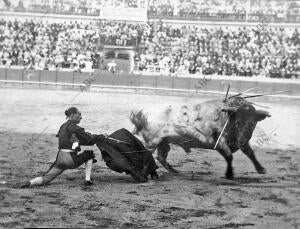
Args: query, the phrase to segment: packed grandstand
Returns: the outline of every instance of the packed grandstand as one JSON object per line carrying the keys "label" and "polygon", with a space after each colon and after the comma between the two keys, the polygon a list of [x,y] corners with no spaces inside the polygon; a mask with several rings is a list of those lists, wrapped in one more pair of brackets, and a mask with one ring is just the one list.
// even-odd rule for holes
{"label": "packed grandstand", "polygon": [[[123,59],[134,63],[130,69],[122,69],[122,65],[117,65],[116,70],[148,74],[155,73],[164,75],[191,74],[244,76],[257,76],[277,78],[298,78],[300,70],[300,38],[297,26],[284,27],[276,26],[267,26],[273,22],[287,22],[300,23],[299,1],[276,1],[268,0],[262,1],[248,0],[248,8],[242,1],[234,0],[220,1],[216,0],[194,1],[142,1],[128,0],[106,1],[97,0],[83,1],[44,1],[40,2],[24,1],[12,1],[4,0],[0,8],[8,12],[26,12],[45,13],[44,18],[50,13],[96,15],[109,4],[113,7],[137,7],[141,4],[147,5],[147,15],[149,19],[146,26],[140,23],[127,21],[89,20],[72,20],[60,22],[48,20],[27,19],[13,19],[2,17],[0,21],[0,66],[8,68],[21,67],[28,69],[48,70],[91,71],[96,69],[105,70],[109,69],[108,59]],[[175,20],[206,20],[210,21],[227,20],[230,26],[219,26],[208,27],[203,24],[177,24]],[[230,25],[230,21],[244,21],[257,21],[257,26],[244,26],[242,22],[239,27]],[[121,50],[134,50],[132,57],[129,52]],[[168,23],[163,20],[169,19]],[[265,21],[261,21],[262,16]],[[173,24],[170,19],[174,19]]]}
{"label": "packed grandstand", "polygon": [[64,14],[98,15],[103,8],[108,7],[137,7],[146,5],[149,18],[161,19],[202,20],[219,20],[242,21],[259,21],[261,15],[267,15],[270,21],[294,22],[298,22],[300,17],[300,3],[296,0],[238,0],[43,0],[39,1],[35,0],[5,0],[0,3],[0,9],[11,10],[22,12],[36,12]]}

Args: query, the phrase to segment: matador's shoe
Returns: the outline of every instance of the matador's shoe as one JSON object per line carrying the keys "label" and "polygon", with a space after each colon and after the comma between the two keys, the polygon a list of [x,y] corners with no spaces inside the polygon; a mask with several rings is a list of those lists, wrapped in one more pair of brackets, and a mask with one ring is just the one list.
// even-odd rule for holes
{"label": "matador's shoe", "polygon": [[93,183],[92,179],[90,180],[85,180],[84,184],[85,186],[89,186],[93,185]]}
{"label": "matador's shoe", "polygon": [[29,188],[31,184],[30,183],[29,181],[21,181],[23,182],[19,182],[12,185],[12,188],[22,189],[25,188]]}

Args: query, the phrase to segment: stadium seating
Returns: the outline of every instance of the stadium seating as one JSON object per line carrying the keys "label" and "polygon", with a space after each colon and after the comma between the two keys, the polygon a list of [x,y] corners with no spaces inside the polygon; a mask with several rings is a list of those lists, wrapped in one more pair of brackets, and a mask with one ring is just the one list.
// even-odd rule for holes
{"label": "stadium seating", "polygon": [[283,77],[287,78],[296,77],[296,72],[299,72],[299,46],[300,42],[299,31],[296,29],[291,29],[260,27],[259,26],[254,29],[239,28],[236,30],[233,28],[216,28],[212,29],[192,27],[194,28],[184,27],[180,29],[176,29],[171,26],[160,23],[151,25],[152,29],[150,34],[142,40],[141,47],[146,47],[135,57],[139,71],[160,71],[181,74],[193,74],[197,72],[204,74],[230,75],[247,76],[260,75],[270,77]]}
{"label": "stadium seating", "polygon": [[8,67],[15,66],[24,66],[29,69],[40,69],[44,70],[65,69],[76,71],[98,69],[103,69],[108,66],[103,66],[105,57],[102,48],[108,45],[114,45],[118,47],[132,47],[136,50],[135,61],[135,73],[141,73],[170,75],[171,74],[208,74],[247,76],[259,75],[268,77],[285,78],[297,77],[300,63],[300,38],[298,29],[269,28],[262,26],[251,30],[244,28],[216,28],[212,29],[183,26],[179,28],[159,22],[150,24],[148,30],[140,26],[128,23],[68,22],[60,23],[30,20],[22,21],[12,21],[0,19],[0,65]]}
{"label": "stadium seating", "polygon": [[[148,0],[148,18],[157,19],[195,20],[216,21],[260,21],[264,18],[271,22],[293,22],[295,23],[300,21],[300,5],[299,1],[293,0],[288,1],[278,0],[264,0],[260,1],[248,0],[178,0],[174,1],[164,0]],[[33,12],[59,14],[64,14],[87,15],[94,16],[99,15],[102,8],[109,7],[138,7],[141,1],[145,4],[145,0],[73,0],[56,0],[52,1],[48,0],[38,1],[25,0],[14,1],[6,0],[0,2],[0,9],[22,12]]]}

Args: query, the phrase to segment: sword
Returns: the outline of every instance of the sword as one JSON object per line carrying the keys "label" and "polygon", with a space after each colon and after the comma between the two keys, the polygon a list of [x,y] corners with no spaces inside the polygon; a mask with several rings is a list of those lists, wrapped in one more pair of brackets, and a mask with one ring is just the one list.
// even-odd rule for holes
{"label": "sword", "polygon": [[123,143],[129,145],[133,145],[131,143],[124,141],[116,139],[111,137],[107,137],[107,139],[114,141],[117,143]]}

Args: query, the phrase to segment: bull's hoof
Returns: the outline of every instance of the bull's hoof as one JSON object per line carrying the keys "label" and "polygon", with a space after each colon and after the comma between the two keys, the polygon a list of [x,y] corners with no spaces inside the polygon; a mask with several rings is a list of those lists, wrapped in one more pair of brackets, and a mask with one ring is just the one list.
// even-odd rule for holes
{"label": "bull's hoof", "polygon": [[257,172],[260,174],[266,174],[267,172],[265,168],[263,167],[259,168],[258,167]]}
{"label": "bull's hoof", "polygon": [[142,177],[144,178],[139,179],[138,182],[140,183],[144,183],[148,182],[148,178]]}
{"label": "bull's hoof", "polygon": [[234,176],[232,175],[226,175],[226,179],[230,180],[234,180]]}
{"label": "bull's hoof", "polygon": [[225,175],[226,177],[226,179],[230,180],[234,180],[234,176],[233,171],[227,171]]}
{"label": "bull's hoof", "polygon": [[168,171],[173,174],[178,174],[181,173],[177,170],[173,168],[169,168]]}
{"label": "bull's hoof", "polygon": [[133,178],[136,182],[143,183],[147,182],[148,181],[147,177],[141,176],[143,175],[135,174],[131,174]]}
{"label": "bull's hoof", "polygon": [[151,179],[153,180],[157,180],[159,177],[156,171],[155,171],[151,173]]}

